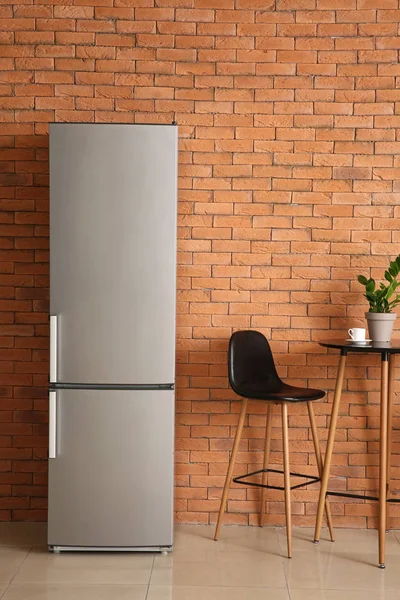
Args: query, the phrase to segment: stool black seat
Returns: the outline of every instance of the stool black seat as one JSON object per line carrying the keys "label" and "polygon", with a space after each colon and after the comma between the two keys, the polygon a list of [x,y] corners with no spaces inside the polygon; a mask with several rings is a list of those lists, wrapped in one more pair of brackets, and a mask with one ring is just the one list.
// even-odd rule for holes
{"label": "stool black seat", "polygon": [[294,402],[314,401],[322,398],[326,395],[324,391],[316,389],[295,387],[284,383],[278,375],[269,343],[263,334],[257,331],[237,331],[231,336],[228,353],[228,369],[229,381],[232,388],[238,395],[251,399],[279,402],[283,401]]}
{"label": "stool black seat", "polygon": [[[226,507],[231,481],[261,488],[260,526],[262,526],[265,507],[265,491],[269,488],[285,490],[285,505],[288,551],[289,559],[292,555],[291,532],[291,514],[290,491],[314,482],[318,482],[322,476],[323,465],[312,402],[325,397],[325,392],[318,389],[296,387],[283,382],[278,374],[268,340],[258,331],[249,330],[234,332],[230,339],[228,354],[228,374],[230,384],[235,393],[242,397],[242,406],[221,501],[214,539],[218,539],[221,524]],[[232,480],[232,476],[246,415],[249,400],[268,402],[266,435],[265,440],[263,469],[236,477]],[[290,473],[289,458],[288,415],[287,411],[288,403],[306,402],[310,421],[318,471],[318,478],[296,473]],[[282,412],[283,455],[283,471],[268,468],[270,452],[273,404],[281,404]],[[268,485],[267,472],[284,473],[284,487]],[[290,487],[290,475],[307,478],[306,482]],[[327,500],[325,506],[328,524],[332,541],[333,541],[333,532],[329,505]],[[245,480],[262,473],[262,483],[256,483]]]}

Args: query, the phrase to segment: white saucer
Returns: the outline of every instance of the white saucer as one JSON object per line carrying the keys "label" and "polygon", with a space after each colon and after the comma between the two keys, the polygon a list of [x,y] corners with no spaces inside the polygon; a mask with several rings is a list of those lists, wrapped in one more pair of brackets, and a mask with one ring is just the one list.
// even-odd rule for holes
{"label": "white saucer", "polygon": [[359,341],[360,340],[354,340],[350,338],[347,338],[346,341],[349,341],[355,343],[353,344],[357,344],[362,345],[370,343],[372,341],[371,339],[367,339]]}

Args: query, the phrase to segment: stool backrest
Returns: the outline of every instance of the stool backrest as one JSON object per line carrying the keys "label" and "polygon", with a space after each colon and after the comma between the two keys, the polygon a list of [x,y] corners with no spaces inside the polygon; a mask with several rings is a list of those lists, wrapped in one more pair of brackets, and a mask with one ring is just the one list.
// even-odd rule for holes
{"label": "stool backrest", "polygon": [[255,331],[247,330],[249,331],[238,331],[232,334],[229,344],[228,357],[228,371],[230,384],[234,391],[240,395],[242,386],[248,383],[254,383],[257,381],[262,381],[266,384],[272,384],[281,381],[277,373],[272,353],[268,341],[262,333]]}

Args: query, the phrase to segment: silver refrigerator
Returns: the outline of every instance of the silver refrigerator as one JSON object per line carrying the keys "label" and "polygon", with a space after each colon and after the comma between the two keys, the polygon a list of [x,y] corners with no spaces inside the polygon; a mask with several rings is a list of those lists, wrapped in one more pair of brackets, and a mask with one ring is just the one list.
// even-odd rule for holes
{"label": "silver refrigerator", "polygon": [[169,550],[173,542],[173,479],[176,271],[177,155],[177,127],[173,125],[57,124],[50,125],[50,378],[49,405],[49,489],[48,544],[51,550]]}

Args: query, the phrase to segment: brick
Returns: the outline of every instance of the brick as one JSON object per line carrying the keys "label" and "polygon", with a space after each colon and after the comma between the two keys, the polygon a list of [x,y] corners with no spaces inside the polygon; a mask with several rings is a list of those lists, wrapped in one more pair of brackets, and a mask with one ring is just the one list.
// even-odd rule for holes
{"label": "brick", "polygon": [[310,36],[314,37],[316,35],[317,27],[315,24],[283,24],[285,25],[277,24],[277,36],[292,37],[290,36],[299,37],[303,37]]}
{"label": "brick", "polygon": [[100,33],[96,35],[96,45],[105,46],[133,46],[135,43],[135,39],[132,35],[116,34],[102,34]]}
{"label": "brick", "polygon": [[54,62],[52,58],[15,58],[15,66],[17,70],[52,70],[54,67]]}
{"label": "brick", "polygon": [[0,30],[5,32],[9,31],[26,30],[35,30],[35,22],[33,18],[0,18]]}
{"label": "brick", "polygon": [[116,7],[106,6],[102,7],[100,6],[95,8],[95,17],[98,19],[133,19],[135,14],[134,8],[126,7]]}
{"label": "brick", "polygon": [[74,82],[74,77],[72,73],[60,72],[39,71],[35,73],[35,82],[38,84],[52,84],[61,83],[66,84]]}
{"label": "brick", "polygon": [[395,82],[394,77],[360,77],[356,83],[356,88],[361,89],[379,89],[377,88],[386,89],[390,89],[395,87]]}
{"label": "brick", "polygon": [[[89,20],[78,20],[72,23],[76,23],[76,27],[68,28],[69,30],[81,32],[93,32],[114,33],[116,29],[115,21]],[[67,28],[60,27],[61,30],[66,30]]]}
{"label": "brick", "polygon": [[[132,34],[139,33],[156,33],[156,23],[152,21],[139,22],[132,20],[126,21],[116,21],[116,29],[117,33],[128,33]],[[113,29],[108,29],[106,30],[110,31]],[[163,32],[160,30],[161,34]]]}
{"label": "brick", "polygon": [[[335,40],[335,50],[370,50],[374,49],[374,38],[365,38],[349,37],[347,38],[339,38]],[[375,66],[376,69],[376,65],[371,65]]]}
{"label": "brick", "polygon": [[382,142],[377,142],[375,146],[375,152],[378,154],[396,154],[399,152],[400,148],[400,142],[392,142],[388,143]]}
{"label": "brick", "polygon": [[394,22],[398,23],[400,16],[400,11],[398,10],[378,10],[377,17],[378,24],[380,22]]}
{"label": "brick", "polygon": [[369,168],[356,167],[350,168],[343,167],[333,168],[333,177],[336,179],[372,179],[372,170]]}
{"label": "brick", "polygon": [[75,54],[75,48],[71,47],[60,45],[59,46],[53,45],[52,46],[48,45],[38,45],[35,50],[36,56],[41,57],[73,57]]}
{"label": "brick", "polygon": [[315,82],[315,88],[336,89],[334,90],[341,89],[354,89],[354,81],[352,77],[331,77],[317,76]]}
{"label": "brick", "polygon": [[55,65],[57,70],[78,71],[93,71],[95,66],[94,60],[90,59],[55,59]]}
{"label": "brick", "polygon": [[[274,8],[274,4],[273,0],[265,0],[267,1],[259,0],[237,0],[236,4],[236,8],[241,9],[257,9],[268,10]],[[214,6],[214,2],[209,2],[210,6]],[[233,9],[233,1],[231,6]],[[207,2],[210,0],[204,0]]]}
{"label": "brick", "polygon": [[376,38],[376,44],[378,49],[396,49],[400,48],[398,37],[383,37],[381,38]]}
{"label": "brick", "polygon": [[[15,42],[18,44],[31,44],[40,43],[44,44],[45,43],[50,44],[54,43],[54,32],[38,32],[34,31],[28,32],[22,31],[20,32],[15,32]],[[12,43],[13,40],[8,40]]]}
{"label": "brick", "polygon": [[[43,31],[75,31],[76,21],[72,19],[55,19],[38,18],[36,21],[36,29]],[[29,27],[25,28],[22,29],[29,29]]]}
{"label": "brick", "polygon": [[73,97],[86,96],[88,97],[93,96],[93,86],[75,85],[55,85],[55,96],[71,96]]}
{"label": "brick", "polygon": [[359,5],[357,8],[364,9],[378,9],[382,8],[389,9],[397,8],[397,5],[396,0],[387,0],[382,4],[381,2],[380,4],[378,0],[360,0]]}

